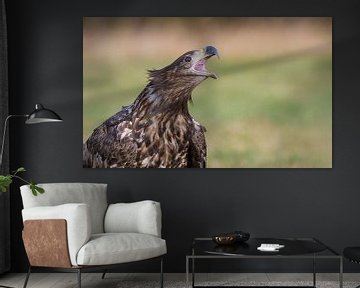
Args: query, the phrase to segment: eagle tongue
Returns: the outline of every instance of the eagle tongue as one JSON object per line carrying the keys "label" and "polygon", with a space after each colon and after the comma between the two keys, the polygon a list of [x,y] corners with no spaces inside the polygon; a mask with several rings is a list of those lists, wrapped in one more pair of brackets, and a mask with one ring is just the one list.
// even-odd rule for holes
{"label": "eagle tongue", "polygon": [[203,72],[207,72],[205,65],[206,62],[205,59],[200,59],[202,60],[199,60],[196,64],[194,68],[198,71]]}

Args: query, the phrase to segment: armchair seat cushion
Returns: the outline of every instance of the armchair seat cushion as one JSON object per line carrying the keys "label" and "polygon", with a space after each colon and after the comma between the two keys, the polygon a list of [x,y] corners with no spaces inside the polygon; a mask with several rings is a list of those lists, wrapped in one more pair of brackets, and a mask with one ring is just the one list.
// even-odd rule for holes
{"label": "armchair seat cushion", "polygon": [[89,241],[84,245],[80,249],[77,256],[77,265],[104,265],[130,262],[148,259],[166,254],[166,241],[158,237],[146,234],[136,233],[104,233],[102,234],[95,234],[91,236]]}

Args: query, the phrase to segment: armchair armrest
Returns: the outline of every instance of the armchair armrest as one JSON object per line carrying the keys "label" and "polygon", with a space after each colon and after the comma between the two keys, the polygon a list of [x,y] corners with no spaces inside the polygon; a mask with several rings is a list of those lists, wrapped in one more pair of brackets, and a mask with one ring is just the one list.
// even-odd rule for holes
{"label": "armchair armrest", "polygon": [[119,233],[123,232],[132,233],[140,233],[153,235],[161,238],[161,210],[160,203],[154,201],[146,200],[141,202],[110,204],[105,216],[104,228],[106,233]]}
{"label": "armchair armrest", "polygon": [[[72,266],[77,266],[76,257],[79,250],[89,239],[91,234],[91,226],[89,209],[88,205],[82,203],[78,204],[73,203],[71,204],[67,204],[55,206],[47,206],[28,208],[22,210],[23,221],[32,220],[59,219],[64,219],[66,222],[66,228],[69,254]],[[32,241],[39,241],[40,235],[39,235]],[[50,243],[43,243],[48,245]]]}

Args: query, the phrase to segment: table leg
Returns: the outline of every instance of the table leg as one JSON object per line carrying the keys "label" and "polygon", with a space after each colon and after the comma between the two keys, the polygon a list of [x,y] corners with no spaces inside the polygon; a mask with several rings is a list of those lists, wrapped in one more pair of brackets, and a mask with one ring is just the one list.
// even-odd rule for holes
{"label": "table leg", "polygon": [[339,287],[342,288],[343,288],[343,257],[340,257],[340,266],[339,281]]}
{"label": "table leg", "polygon": [[192,287],[194,288],[195,286],[195,259],[194,255],[195,255],[194,245],[192,251],[192,257],[193,255],[192,260]]}
{"label": "table leg", "polygon": [[316,287],[316,257],[314,253],[313,262],[313,286]]}
{"label": "table leg", "polygon": [[195,286],[195,258],[192,258],[192,287],[194,288]]}
{"label": "table leg", "polygon": [[189,288],[189,259],[186,255],[186,288]]}

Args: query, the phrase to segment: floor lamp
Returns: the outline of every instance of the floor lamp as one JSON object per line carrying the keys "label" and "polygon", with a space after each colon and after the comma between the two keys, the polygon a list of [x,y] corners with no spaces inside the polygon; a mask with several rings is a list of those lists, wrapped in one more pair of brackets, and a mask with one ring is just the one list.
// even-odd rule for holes
{"label": "floor lamp", "polygon": [[[62,122],[63,120],[58,114],[51,110],[46,108],[42,105],[40,104],[36,104],[35,106],[35,110],[33,111],[29,114],[11,115],[7,116],[5,120],[4,127],[2,142],[0,153],[0,169],[2,166],[3,156],[5,143],[6,141],[6,135],[8,123],[11,118],[20,117],[26,118],[25,123],[28,124],[34,124],[50,122]],[[9,288],[13,288],[8,286],[4,286],[0,284],[0,287]]]}
{"label": "floor lamp", "polygon": [[4,150],[5,143],[6,139],[6,135],[8,123],[11,118],[20,117],[26,118],[25,124],[34,124],[50,122],[62,122],[63,120],[58,114],[51,110],[46,108],[42,105],[40,104],[36,104],[35,106],[35,110],[33,111],[29,114],[9,115],[5,120],[4,127],[0,157],[0,167],[2,166],[2,162]]}

